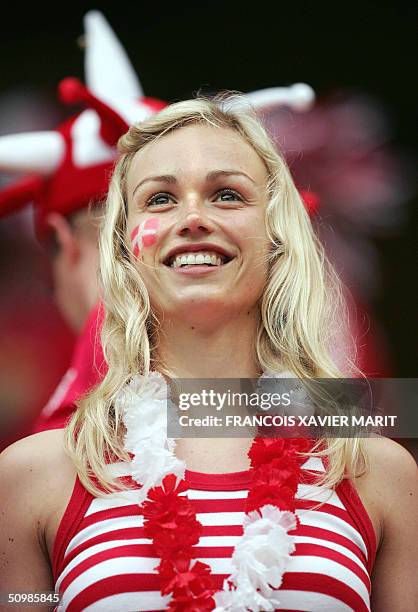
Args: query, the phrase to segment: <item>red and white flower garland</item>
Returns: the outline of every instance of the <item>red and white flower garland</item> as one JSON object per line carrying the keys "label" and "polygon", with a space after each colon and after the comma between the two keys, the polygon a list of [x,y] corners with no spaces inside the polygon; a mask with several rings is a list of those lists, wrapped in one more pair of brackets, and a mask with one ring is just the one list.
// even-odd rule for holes
{"label": "red and white flower garland", "polygon": [[235,548],[232,557],[233,571],[219,592],[214,587],[209,565],[194,559],[193,546],[198,544],[203,528],[190,501],[184,494],[189,487],[184,479],[185,464],[174,455],[175,441],[167,438],[167,388],[164,378],[154,371],[147,379],[137,376],[123,389],[118,400],[126,429],[125,448],[133,457],[131,463],[131,476],[141,487],[138,491],[138,503],[144,519],[144,532],[146,537],[152,540],[155,551],[161,560],[157,568],[160,576],[162,595],[171,596],[166,608],[171,612],[201,612],[215,610],[215,612],[274,611],[279,604],[278,593],[290,556],[295,550],[294,537],[288,533],[296,527],[295,497],[300,477],[301,465],[306,459],[300,454],[309,451],[310,445],[307,440],[256,437],[248,453],[251,463],[250,475],[251,483],[246,503],[246,514],[243,524],[243,536]]}

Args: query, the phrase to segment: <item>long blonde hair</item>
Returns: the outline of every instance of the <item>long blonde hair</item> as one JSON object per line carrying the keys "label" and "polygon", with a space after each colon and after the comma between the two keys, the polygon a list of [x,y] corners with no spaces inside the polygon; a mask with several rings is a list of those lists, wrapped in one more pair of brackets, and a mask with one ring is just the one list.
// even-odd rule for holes
{"label": "long blonde hair", "polygon": [[[333,334],[344,319],[345,308],[339,281],[316,236],[302,200],[285,163],[252,110],[236,95],[225,95],[211,100],[199,98],[174,104],[131,128],[118,142],[120,155],[111,180],[100,237],[100,275],[105,313],[102,335],[102,344],[109,369],[103,381],[81,401],[66,430],[66,445],[84,486],[98,496],[101,490],[114,491],[121,486],[109,473],[105,466],[109,459],[127,461],[129,457],[123,447],[125,430],[114,399],[123,386],[137,373],[146,377],[155,366],[155,347],[158,340],[158,322],[151,308],[147,290],[130,257],[127,241],[127,201],[126,186],[127,174],[136,152],[164,135],[194,123],[233,130],[252,146],[267,167],[269,201],[266,212],[266,225],[271,244],[267,285],[261,303],[261,314],[256,343],[256,352],[261,369],[275,371],[290,370],[299,378],[334,378],[344,376],[329,353]],[[328,468],[323,482],[334,487],[345,475],[354,476],[364,458],[360,441],[351,439],[331,439],[313,449],[315,453],[328,456]]]}

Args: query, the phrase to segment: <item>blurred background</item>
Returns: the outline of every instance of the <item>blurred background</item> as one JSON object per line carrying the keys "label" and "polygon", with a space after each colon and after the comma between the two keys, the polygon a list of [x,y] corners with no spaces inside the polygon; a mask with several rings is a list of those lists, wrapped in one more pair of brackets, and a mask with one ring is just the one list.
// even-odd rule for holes
{"label": "blurred background", "polygon": [[[384,4],[376,2],[275,2],[195,1],[182,0],[176,3],[102,3],[95,6],[72,3],[49,8],[39,5],[8,5],[8,16],[1,21],[0,88],[0,135],[36,130],[51,130],[75,111],[57,101],[57,85],[65,76],[75,76],[84,82],[82,17],[90,8],[102,11],[125,48],[147,95],[169,102],[188,98],[197,92],[212,93],[226,88],[246,92],[300,82],[308,83],[318,95],[313,108],[302,114],[286,108],[272,109],[265,113],[266,124],[285,154],[300,188],[312,191],[319,200],[315,223],[329,254],[354,296],[356,307],[355,323],[362,366],[370,376],[417,377],[417,314],[416,290],[418,207],[414,177],[416,108],[413,61],[416,54],[413,3],[406,2]],[[29,432],[31,424],[67,369],[75,339],[54,305],[47,257],[34,236],[30,208],[0,220],[0,418],[2,446]],[[0,173],[0,188],[8,185],[11,177]]]}

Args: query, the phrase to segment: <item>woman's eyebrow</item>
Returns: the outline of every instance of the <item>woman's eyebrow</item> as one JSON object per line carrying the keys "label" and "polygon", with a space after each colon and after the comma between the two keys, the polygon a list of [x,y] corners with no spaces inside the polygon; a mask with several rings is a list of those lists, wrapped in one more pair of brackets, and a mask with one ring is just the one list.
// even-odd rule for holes
{"label": "woman's eyebrow", "polygon": [[148,182],[165,182],[171,184],[176,183],[177,181],[176,177],[172,175],[161,175],[157,176],[154,176],[148,177],[140,181],[135,187],[132,193],[132,198],[135,193],[139,187]]}
{"label": "woman's eyebrow", "polygon": [[229,170],[218,170],[208,173],[206,179],[209,181],[215,180],[220,177],[226,176],[230,176],[235,175],[242,176],[246,178],[253,183],[256,184],[256,181],[249,176],[249,175],[242,171],[241,171],[233,169]]}
{"label": "woman's eyebrow", "polygon": [[[256,182],[248,175],[244,172],[237,170],[232,169],[230,170],[217,170],[209,172],[206,177],[206,181],[214,181],[220,177],[223,177],[236,175],[244,177],[256,185]],[[144,184],[148,182],[163,182],[171,184],[177,183],[177,178],[173,175],[160,175],[148,177],[140,181],[135,187],[132,193],[132,197],[133,197],[138,188]]]}

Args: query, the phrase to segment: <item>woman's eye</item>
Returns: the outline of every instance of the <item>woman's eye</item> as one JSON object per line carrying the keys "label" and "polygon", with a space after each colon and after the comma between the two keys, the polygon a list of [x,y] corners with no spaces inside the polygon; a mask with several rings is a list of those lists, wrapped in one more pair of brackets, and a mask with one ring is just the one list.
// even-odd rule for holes
{"label": "woman's eye", "polygon": [[224,202],[228,202],[243,201],[243,199],[241,195],[237,192],[231,189],[222,189],[216,194],[216,198],[221,201]]}
{"label": "woman's eye", "polygon": [[166,193],[159,193],[152,195],[146,202],[147,206],[152,206],[150,205],[159,206],[163,206],[169,204],[171,198],[170,194]]}

